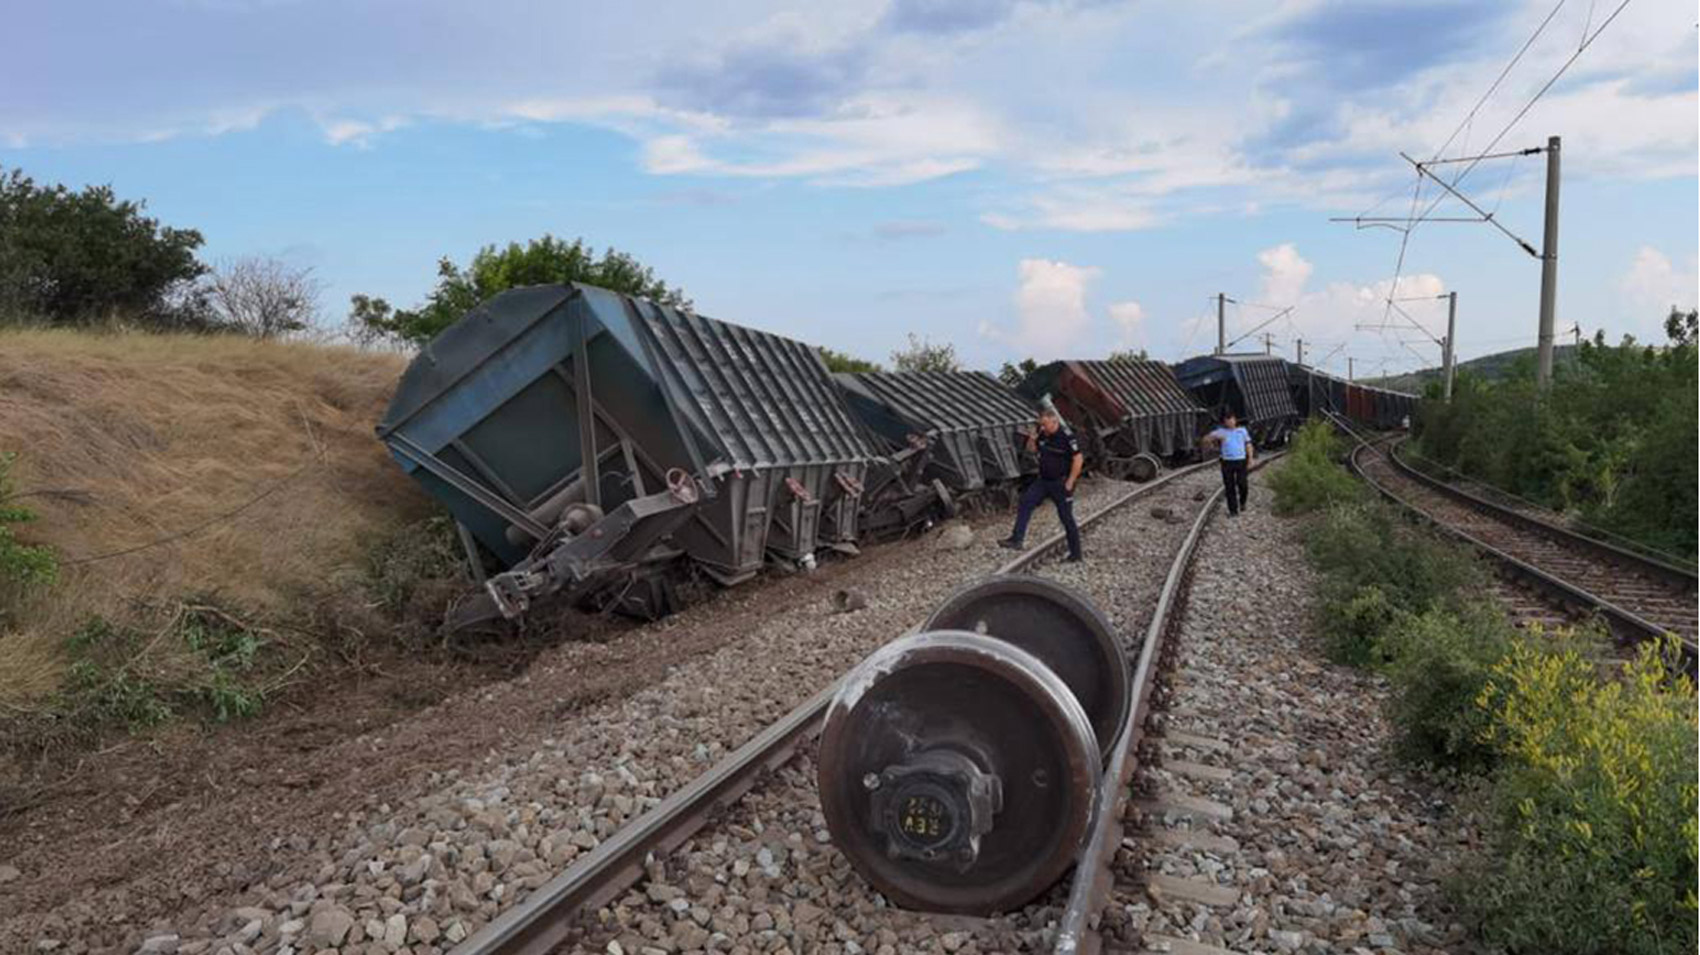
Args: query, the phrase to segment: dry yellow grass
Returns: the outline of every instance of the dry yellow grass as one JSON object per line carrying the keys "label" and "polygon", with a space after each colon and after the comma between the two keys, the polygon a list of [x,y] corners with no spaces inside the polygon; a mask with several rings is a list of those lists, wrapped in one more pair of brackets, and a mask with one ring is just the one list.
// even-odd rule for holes
{"label": "dry yellow grass", "polygon": [[[20,703],[53,691],[63,666],[62,641],[93,614],[133,619],[142,607],[200,594],[260,616],[286,614],[354,566],[375,538],[424,513],[425,499],[394,465],[372,433],[405,362],[400,356],[300,343],[262,342],[238,338],[33,331],[0,331],[0,450],[19,453],[13,475],[18,492],[42,492],[22,500],[39,518],[18,528],[21,541],[51,545],[63,563],[58,583],[27,601],[0,639],[0,702]],[[244,506],[265,493],[258,503],[187,538],[88,564],[77,561],[149,544]]]}

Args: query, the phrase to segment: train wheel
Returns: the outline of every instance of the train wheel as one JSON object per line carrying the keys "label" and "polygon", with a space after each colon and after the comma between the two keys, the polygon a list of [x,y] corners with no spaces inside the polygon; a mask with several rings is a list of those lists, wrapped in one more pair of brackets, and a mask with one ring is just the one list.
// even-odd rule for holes
{"label": "train wheel", "polygon": [[1069,588],[1045,578],[1013,575],[987,578],[956,591],[929,619],[921,630],[961,630],[987,634],[1015,645],[1038,658],[1067,685],[1087,715],[1102,755],[1107,756],[1118,742],[1132,700],[1126,656],[1112,626],[1090,601]]}
{"label": "train wheel", "polygon": [[1049,888],[1073,862],[1088,830],[1101,769],[1091,725],[1067,686],[1038,659],[1005,641],[967,631],[918,633],[886,645],[849,674],[829,708],[819,750],[818,769],[821,804],[836,845],[871,885],[897,904],[929,911],[981,914],[1012,910]]}
{"label": "train wheel", "polygon": [[1127,467],[1127,476],[1138,483],[1144,483],[1154,479],[1159,473],[1161,469],[1161,463],[1154,455],[1147,453],[1140,453],[1129,460]]}

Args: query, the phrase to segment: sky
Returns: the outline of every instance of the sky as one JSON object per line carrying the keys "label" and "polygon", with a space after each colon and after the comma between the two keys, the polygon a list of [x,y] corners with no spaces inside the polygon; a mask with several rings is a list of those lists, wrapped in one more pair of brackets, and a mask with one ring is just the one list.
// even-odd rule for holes
{"label": "sky", "polygon": [[[268,255],[312,270],[324,286],[324,322],[339,323],[354,292],[416,305],[432,287],[439,257],[465,262],[480,246],[554,234],[632,253],[711,315],[883,361],[912,334],[952,345],[970,368],[1021,358],[1097,357],[1128,347],[1171,360],[1211,350],[1220,292],[1234,351],[1272,349],[1364,376],[1437,364],[1448,292],[1457,291],[1460,359],[1535,343],[1541,266],[1512,237],[1540,249],[1547,156],[1537,154],[1431,167],[1500,224],[1410,221],[1416,209],[1439,219],[1474,215],[1407,162],[1528,149],[1562,137],[1557,330],[1658,341],[1669,306],[1695,306],[1700,216],[1700,62],[1693,2],[1600,0],[1119,3],[1059,0],[852,0],[806,5],[747,0],[596,3],[416,0],[69,0],[14,5],[0,40],[0,165],[48,182],[109,183],[167,224],[201,230],[209,262]],[[1330,217],[1393,218],[1364,228]]]}

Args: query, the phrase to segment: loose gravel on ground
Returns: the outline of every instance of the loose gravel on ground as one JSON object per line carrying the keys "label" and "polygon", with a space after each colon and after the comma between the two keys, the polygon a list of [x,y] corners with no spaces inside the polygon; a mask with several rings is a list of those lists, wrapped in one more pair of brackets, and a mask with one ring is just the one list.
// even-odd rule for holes
{"label": "loose gravel on ground", "polygon": [[[1045,946],[1066,899],[1066,886],[1059,886],[1023,911],[992,919],[936,916],[897,910],[864,883],[830,841],[816,793],[813,753],[807,749],[764,785],[758,785],[720,824],[705,828],[668,859],[651,867],[648,880],[596,914],[572,951],[651,954],[695,951],[860,953],[931,952],[972,953],[1029,950]],[[1034,570],[1086,593],[1122,635],[1142,635],[1172,557],[1207,493],[1220,479],[1209,469],[1156,489],[1091,528],[1085,538],[1086,561],[1075,565],[1048,559]]]}
{"label": "loose gravel on ground", "polygon": [[[765,617],[750,614],[759,588],[732,592],[644,630],[713,626],[721,618],[758,620],[747,635],[671,668],[659,683],[572,713],[542,745],[491,753],[480,767],[432,774],[420,793],[394,805],[354,806],[268,848],[277,861],[263,882],[212,896],[171,920],[131,920],[121,946],[87,932],[103,915],[72,900],[35,925],[61,926],[58,936],[33,933],[26,950],[178,952],[184,955],[334,952],[433,955],[456,944],[881,645],[919,622],[951,590],[1002,563],[1007,514],[961,532],[939,533],[877,564],[877,573],[842,575],[868,602],[852,613],[832,613],[831,597]],[[1452,950],[1462,935],[1440,901],[1438,881],[1469,832],[1452,817],[1440,792],[1383,756],[1382,687],[1373,677],[1324,663],[1306,635],[1312,588],[1293,522],[1270,517],[1254,477],[1254,508],[1237,519],[1218,515],[1204,538],[1180,637],[1184,651],[1172,726],[1229,743],[1229,751],[1171,754],[1230,769],[1232,778],[1208,784],[1156,769],[1145,782],[1161,791],[1204,796],[1233,807],[1234,819],[1210,825],[1239,842],[1236,851],[1216,854],[1164,847],[1131,832],[1106,924],[1112,945],[1135,946],[1160,933],[1243,951],[1410,953]],[[669,857],[652,861],[645,881],[586,920],[574,950],[626,955],[683,952],[999,952],[1045,948],[1064,902],[1062,885],[1022,911],[991,920],[896,911],[865,886],[830,842],[814,791],[813,750],[802,753]],[[1088,533],[1085,564],[1045,563],[1036,570],[1080,589],[1133,641],[1141,635],[1170,560],[1216,476],[1208,470],[1156,490]],[[1234,906],[1211,909],[1141,888],[1148,872],[1204,879],[1239,891]],[[1078,509],[1087,513],[1127,487],[1102,481],[1082,485]],[[1039,540],[1056,526],[1048,508],[1037,518],[1029,540]]]}
{"label": "loose gravel on ground", "polygon": [[[1171,847],[1129,830],[1114,903],[1105,915],[1124,945],[1151,934],[1198,941],[1239,952],[1427,953],[1463,950],[1466,938],[1442,899],[1441,883],[1472,835],[1468,822],[1449,808],[1449,794],[1394,761],[1386,745],[1391,732],[1381,713],[1387,686],[1372,674],[1327,663],[1308,631],[1316,583],[1303,558],[1299,522],[1274,517],[1261,505],[1236,518],[1217,517],[1202,543],[1179,635],[1180,659],[1167,729],[1227,743],[1226,750],[1165,744],[1166,761],[1183,760],[1232,770],[1231,778],[1217,781],[1152,767],[1137,782],[1158,801],[1168,794],[1205,798],[1233,809],[1232,820],[1192,823],[1237,841],[1237,849],[1213,852]],[[1131,885],[1149,880],[1150,872],[1198,880],[1238,891],[1232,906],[1209,906]],[[1144,820],[1149,828],[1189,824],[1170,812]]]}
{"label": "loose gravel on ground", "polygon": [[[329,813],[315,829],[273,839],[266,848],[273,860],[263,881],[232,893],[211,893],[174,918],[139,912],[107,912],[83,899],[69,899],[45,914],[14,922],[0,914],[0,947],[75,953],[94,951],[172,951],[188,955],[342,951],[423,955],[447,950],[635,817],[699,774],[878,646],[916,624],[954,587],[993,569],[1010,555],[994,542],[1006,533],[1011,516],[1003,512],[972,523],[973,533],[939,531],[868,562],[865,574],[852,559],[834,579],[865,597],[867,606],[852,613],[832,613],[831,588],[785,612],[761,614],[762,583],[735,589],[641,630],[684,633],[739,620],[751,629],[717,650],[670,668],[664,679],[617,699],[574,712],[538,747],[491,753],[476,771],[429,772],[421,793],[402,802]],[[1083,481],[1077,495],[1078,509],[1088,513],[1129,488],[1121,482]],[[1028,540],[1039,541],[1058,528],[1048,507],[1035,516]],[[491,720],[502,720],[499,687],[482,690]],[[431,752],[418,752],[420,765],[431,766]]]}

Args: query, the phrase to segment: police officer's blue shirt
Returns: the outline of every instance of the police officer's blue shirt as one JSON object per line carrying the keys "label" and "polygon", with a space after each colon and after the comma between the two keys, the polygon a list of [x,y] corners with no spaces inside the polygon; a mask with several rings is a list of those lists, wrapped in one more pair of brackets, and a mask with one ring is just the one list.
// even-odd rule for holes
{"label": "police officer's blue shirt", "polygon": [[1223,460],[1245,460],[1247,456],[1247,447],[1250,442],[1249,432],[1242,426],[1238,426],[1231,429],[1219,427],[1212,432],[1213,436],[1219,438],[1221,442],[1221,448],[1220,455]]}
{"label": "police officer's blue shirt", "polygon": [[1037,438],[1037,449],[1039,460],[1039,473],[1042,480],[1061,480],[1066,478],[1071,470],[1072,460],[1075,455],[1080,453],[1080,445],[1072,432],[1060,426],[1056,431],[1048,435],[1041,431]]}

